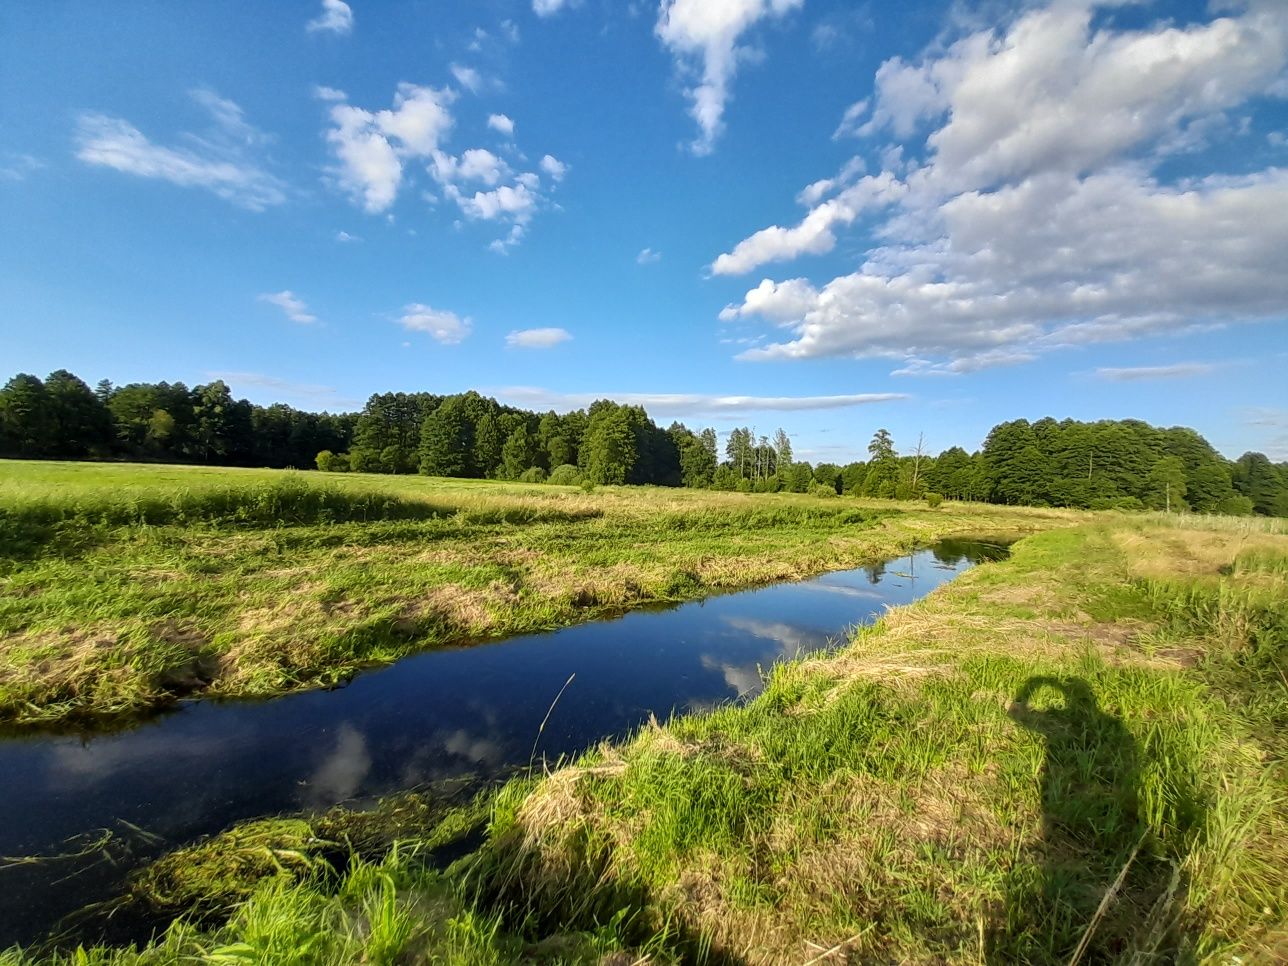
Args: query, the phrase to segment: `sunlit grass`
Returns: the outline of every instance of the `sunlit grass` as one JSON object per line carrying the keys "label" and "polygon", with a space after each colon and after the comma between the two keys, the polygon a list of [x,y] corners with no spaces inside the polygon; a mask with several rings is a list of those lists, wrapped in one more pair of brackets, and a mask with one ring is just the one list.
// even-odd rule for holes
{"label": "sunlit grass", "polygon": [[[1288,842],[1284,595],[1288,542],[1265,533],[1254,543],[1229,530],[1156,548],[1177,531],[1135,518],[1044,533],[1019,542],[1009,560],[975,569],[911,607],[896,609],[841,650],[774,667],[763,695],[749,704],[647,726],[628,743],[602,746],[554,774],[521,778],[432,822],[352,839],[357,859],[300,841],[337,839],[312,818],[247,825],[167,860],[221,890],[226,916],[198,927],[180,922],[145,951],[88,950],[87,962],[264,961],[603,962],[749,962],[837,961],[1067,963],[1081,945],[1085,962],[1271,962],[1288,944]],[[241,851],[261,847],[298,849],[306,861],[259,863],[229,896],[224,876]],[[479,834],[483,844],[446,870],[426,867],[427,849]]]}
{"label": "sunlit grass", "polygon": [[551,629],[651,602],[686,600],[716,591],[804,576],[893,556],[946,534],[983,529],[1030,529],[1073,522],[1086,515],[949,504],[934,512],[919,504],[621,487],[584,492],[578,488],[421,478],[110,464],[5,462],[0,463],[0,722],[36,724],[148,710],[187,694],[266,695],[341,682],[362,668],[438,645]]}

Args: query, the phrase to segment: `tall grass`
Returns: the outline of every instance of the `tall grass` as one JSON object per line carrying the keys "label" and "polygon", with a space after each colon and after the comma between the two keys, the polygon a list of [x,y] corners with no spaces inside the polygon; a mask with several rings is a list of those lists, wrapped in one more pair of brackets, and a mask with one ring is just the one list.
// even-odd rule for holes
{"label": "tall grass", "polygon": [[602,487],[589,494],[563,488],[411,477],[328,476],[274,471],[0,462],[0,722],[42,725],[159,708],[184,695],[260,696],[341,682],[360,670],[425,648],[561,627],[656,601],[686,601],[719,590],[800,577],[889,557],[956,531],[1065,524],[1073,518],[1048,511],[971,507],[932,512],[911,506],[786,496]]}
{"label": "tall grass", "polygon": [[[1081,949],[1084,962],[1272,962],[1288,941],[1288,819],[1285,758],[1284,690],[1272,677],[1283,646],[1283,543],[1247,545],[1231,531],[1197,547],[1205,564],[1224,559],[1224,572],[1199,571],[1179,556],[1165,575],[1151,555],[1148,578],[1132,577],[1134,562],[1166,528],[1128,523],[1038,535],[1023,542],[1009,561],[976,569],[911,608],[895,610],[840,651],[774,667],[763,694],[750,704],[648,726],[624,745],[605,745],[552,775],[519,778],[426,831],[403,825],[402,845],[370,838],[349,867],[267,862],[228,905],[228,921],[198,928],[181,921],[146,950],[85,950],[85,961],[135,963],[186,957],[223,962],[599,962],[606,953],[625,954],[609,962],[807,961],[1067,963]],[[482,845],[445,871],[426,867],[429,850],[486,824]],[[177,855],[170,868],[227,870],[214,846]],[[300,841],[301,826],[283,826],[274,842]],[[32,961],[13,951],[4,966]]]}

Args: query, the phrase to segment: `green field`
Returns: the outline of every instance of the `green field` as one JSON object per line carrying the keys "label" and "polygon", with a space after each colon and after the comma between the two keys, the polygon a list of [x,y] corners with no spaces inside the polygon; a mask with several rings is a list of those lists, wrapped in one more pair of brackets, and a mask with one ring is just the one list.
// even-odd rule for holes
{"label": "green field", "polygon": [[[1288,537],[1273,520],[1053,512],[948,504],[935,511],[913,504],[605,488],[592,491],[401,479],[16,464],[8,469],[3,499],[13,543],[5,577],[6,689],[29,688],[13,718],[108,710],[78,693],[41,705],[53,664],[12,647],[41,633],[70,635],[75,620],[132,641],[134,661],[157,652],[156,620],[194,621],[227,668],[206,687],[217,693],[281,690],[456,636],[555,625],[641,601],[802,574],[890,553],[947,532],[1030,528],[1006,561],[974,569],[912,606],[895,610],[836,652],[776,666],[756,701],[650,726],[552,773],[516,779],[466,805],[401,795],[368,812],[262,818],[170,855],[134,877],[133,898],[175,922],[147,947],[0,954],[0,963],[677,963],[1280,962],[1288,951]],[[384,636],[409,604],[444,586],[478,604],[472,619],[421,625],[401,639]],[[130,665],[108,648],[78,670],[85,687]],[[469,840],[464,856],[445,868],[424,861],[434,847]],[[165,694],[138,668],[144,686],[120,691],[136,708]],[[336,647],[355,640],[379,643],[367,650]],[[352,622],[381,632],[346,636]]]}
{"label": "green field", "polygon": [[27,725],[134,713],[158,707],[185,695],[260,696],[337,683],[363,668],[431,647],[568,625],[652,601],[680,600],[766,581],[790,579],[885,558],[948,533],[985,530],[1031,530],[1084,518],[1086,514],[948,503],[934,511],[919,503],[630,487],[594,489],[405,477],[140,465],[2,461],[0,470],[0,723]]}

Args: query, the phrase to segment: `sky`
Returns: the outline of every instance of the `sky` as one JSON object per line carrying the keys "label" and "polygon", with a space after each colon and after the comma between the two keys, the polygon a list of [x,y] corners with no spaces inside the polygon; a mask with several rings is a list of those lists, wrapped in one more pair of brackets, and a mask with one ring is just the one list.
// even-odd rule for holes
{"label": "sky", "polygon": [[1011,418],[1129,418],[1194,427],[1231,458],[1249,449],[1288,460],[1288,1],[1211,2],[734,0],[213,0],[204,3],[19,0],[0,6],[0,376],[67,368],[89,381],[226,380],[238,396],[317,410],[356,410],[373,391],[481,392],[518,406],[565,411],[601,398],[642,403],[659,424],[789,430],[799,458],[842,463],[862,456],[875,429],[889,428],[899,449],[978,448],[992,425]]}

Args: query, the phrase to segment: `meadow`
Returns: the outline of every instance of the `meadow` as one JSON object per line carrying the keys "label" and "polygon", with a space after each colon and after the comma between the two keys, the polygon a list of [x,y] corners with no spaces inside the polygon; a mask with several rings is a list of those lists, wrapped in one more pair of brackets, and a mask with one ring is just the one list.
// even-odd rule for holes
{"label": "meadow", "polygon": [[[582,490],[388,478],[303,479],[269,473],[28,464],[9,474],[3,499],[13,541],[4,580],[35,588],[6,598],[7,643],[22,640],[43,610],[61,613],[45,629],[95,613],[83,603],[110,598],[75,572],[132,595],[128,607],[94,614],[108,626],[147,628],[188,594],[206,602],[191,616],[254,629],[281,654],[320,654],[351,668],[450,638],[411,635],[386,651],[325,651],[316,645],[353,614],[320,601],[376,602],[384,617],[405,613],[408,596],[450,585],[454,600],[468,593],[490,623],[446,625],[483,634],[589,618],[610,609],[813,572],[890,554],[945,533],[1028,530],[1006,560],[978,567],[910,606],[894,610],[836,650],[773,666],[756,700],[647,725],[626,742],[602,745],[552,771],[535,769],[466,802],[408,793],[363,809],[263,818],[178,850],[134,874],[129,899],[170,924],[145,945],[0,952],[0,963],[436,963],[1277,962],[1288,948],[1288,538],[1278,520],[1052,511],[625,488]],[[212,678],[209,693],[238,693],[234,641],[216,631],[204,639],[228,643],[229,679]],[[41,680],[48,666],[7,659],[6,683]],[[320,683],[297,663],[267,691]]]}
{"label": "meadow", "polygon": [[0,726],[86,726],[163,707],[181,698],[266,696],[338,684],[363,669],[424,649],[565,626],[654,602],[676,601],[888,558],[947,534],[985,530],[1030,531],[1087,518],[1085,513],[950,503],[933,510],[922,503],[633,487],[581,488],[462,480],[149,465],[2,461],[0,479]]}
{"label": "meadow", "polygon": [[[1257,522],[1113,516],[1038,533],[1016,543],[1010,559],[980,567],[856,634],[842,650],[775,666],[765,692],[752,703],[648,725],[626,743],[603,745],[563,768],[514,780],[463,805],[398,797],[372,810],[254,821],[165,858],[135,879],[135,898],[175,916],[174,924],[146,946],[0,955],[6,966],[46,961],[125,964],[174,962],[439,963],[1275,962],[1288,953],[1288,741],[1288,613],[1288,538]],[[429,860],[459,842],[453,863]]]}

